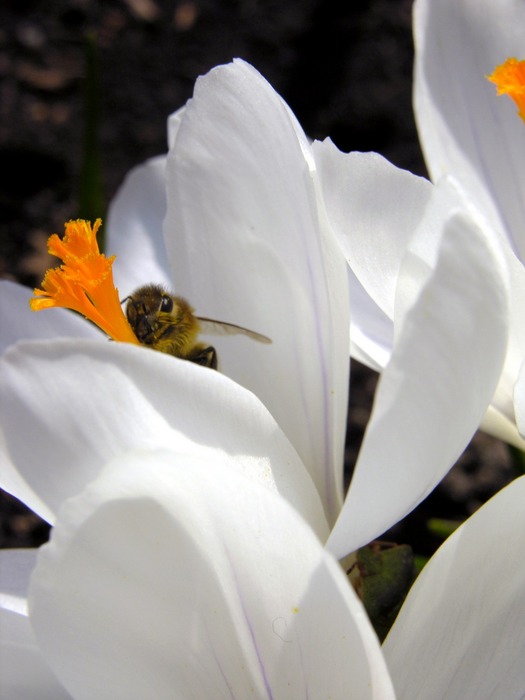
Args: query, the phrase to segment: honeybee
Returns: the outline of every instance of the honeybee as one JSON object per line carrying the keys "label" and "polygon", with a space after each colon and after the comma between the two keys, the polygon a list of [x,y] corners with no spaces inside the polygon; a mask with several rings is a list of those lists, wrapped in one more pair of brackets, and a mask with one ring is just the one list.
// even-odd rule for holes
{"label": "honeybee", "polygon": [[121,302],[126,304],[125,312],[129,323],[139,342],[154,349],[213,369],[217,369],[217,355],[215,347],[196,341],[200,332],[231,335],[242,334],[262,343],[271,343],[270,339],[265,336],[237,325],[196,316],[192,307],[184,298],[173,295],[159,285],[151,284],[140,287]]}

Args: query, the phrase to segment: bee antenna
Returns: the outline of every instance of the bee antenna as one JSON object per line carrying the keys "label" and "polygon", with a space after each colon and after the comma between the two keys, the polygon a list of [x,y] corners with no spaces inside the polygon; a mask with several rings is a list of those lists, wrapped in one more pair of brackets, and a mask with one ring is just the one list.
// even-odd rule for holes
{"label": "bee antenna", "polygon": [[130,299],[131,299],[131,296],[128,295],[128,296],[121,300],[120,301],[119,303],[122,305],[123,304]]}

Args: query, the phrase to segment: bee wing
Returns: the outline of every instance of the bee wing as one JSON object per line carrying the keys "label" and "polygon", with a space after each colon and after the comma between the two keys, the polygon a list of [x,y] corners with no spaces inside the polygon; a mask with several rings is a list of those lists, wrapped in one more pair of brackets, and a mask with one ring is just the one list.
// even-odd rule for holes
{"label": "bee wing", "polygon": [[198,319],[202,333],[214,335],[245,335],[259,342],[268,344],[273,342],[272,340],[266,336],[240,326],[233,324],[218,321],[211,319],[200,317],[195,317]]}

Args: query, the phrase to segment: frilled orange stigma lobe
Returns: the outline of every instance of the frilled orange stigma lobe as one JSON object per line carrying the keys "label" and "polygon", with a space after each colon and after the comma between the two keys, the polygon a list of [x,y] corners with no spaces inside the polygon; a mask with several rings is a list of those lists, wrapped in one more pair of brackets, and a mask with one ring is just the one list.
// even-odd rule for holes
{"label": "frilled orange stigma lobe", "polygon": [[108,258],[99,251],[96,235],[101,225],[101,219],[97,219],[92,227],[88,220],[70,220],[65,225],[65,234],[62,240],[57,234],[51,235],[48,241],[48,252],[64,261],[61,266],[47,270],[42,285],[42,289],[34,288],[34,296],[29,301],[31,310],[36,311],[52,307],[69,308],[82,314],[116,341],[139,343],[129,324],[120,304],[118,292],[114,284],[112,272],[113,256]]}
{"label": "frilled orange stigma lobe", "polygon": [[514,58],[508,58],[504,63],[496,67],[491,75],[486,76],[488,80],[497,85],[497,95],[506,94],[512,98],[518,107],[518,113],[521,119],[525,121],[525,61]]}

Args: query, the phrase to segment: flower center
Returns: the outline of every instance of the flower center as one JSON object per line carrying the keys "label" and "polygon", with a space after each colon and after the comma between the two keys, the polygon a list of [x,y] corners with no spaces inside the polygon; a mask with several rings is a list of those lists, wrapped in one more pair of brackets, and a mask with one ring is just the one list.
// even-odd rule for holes
{"label": "flower center", "polygon": [[112,267],[115,256],[108,258],[99,251],[96,235],[101,225],[101,219],[97,219],[92,227],[90,221],[80,220],[70,220],[65,225],[65,234],[63,240],[55,233],[48,240],[48,252],[64,261],[60,266],[47,271],[42,283],[42,289],[34,288],[34,296],[29,301],[31,310],[36,311],[53,307],[69,308],[82,314],[99,327],[109,336],[116,341],[139,343],[128,322],[120,304],[118,292],[113,282]]}
{"label": "flower center", "polygon": [[496,67],[491,75],[486,76],[488,80],[494,83],[497,87],[497,95],[506,94],[512,98],[518,107],[518,113],[521,119],[525,121],[525,61],[520,61],[515,58],[508,58],[504,63]]}

